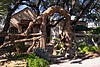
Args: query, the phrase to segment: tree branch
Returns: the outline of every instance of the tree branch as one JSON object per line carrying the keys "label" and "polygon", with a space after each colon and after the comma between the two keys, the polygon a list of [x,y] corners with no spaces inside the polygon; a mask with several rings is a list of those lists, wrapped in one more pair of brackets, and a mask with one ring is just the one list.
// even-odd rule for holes
{"label": "tree branch", "polygon": [[32,8],[33,10],[36,9],[37,13],[38,16],[40,13],[39,6],[41,2],[41,0],[37,0],[37,3],[36,4],[32,3],[32,5],[30,1],[26,1],[30,3],[29,4],[27,3],[21,3],[22,5],[26,5]]}
{"label": "tree branch", "polygon": [[56,6],[57,4],[58,6],[58,4],[60,0],[57,0]]}
{"label": "tree branch", "polygon": [[[47,9],[46,5],[43,5],[45,9]],[[44,3],[45,3],[44,0],[40,0]]]}
{"label": "tree branch", "polygon": [[[12,43],[24,42],[27,42],[39,39],[42,37],[40,36],[38,37],[28,39],[24,39],[16,40]],[[11,44],[12,42],[13,41],[9,41],[7,42],[6,42],[2,45],[0,47],[1,48],[8,44]]]}
{"label": "tree branch", "polygon": [[72,13],[73,13],[76,2],[76,0],[72,0],[72,8],[70,10],[70,15],[72,15]]}
{"label": "tree branch", "polygon": [[72,22],[71,25],[75,24],[74,25],[77,23],[77,22],[85,13],[90,7],[91,5],[94,1],[95,0],[90,0],[90,1],[82,11],[81,10],[79,16],[75,19],[76,20]]}
{"label": "tree branch", "polygon": [[21,2],[20,4],[22,5],[26,5],[32,8],[36,8],[38,7],[34,4],[30,5],[32,4],[29,4]]}
{"label": "tree branch", "polygon": [[60,21],[64,19],[64,17],[63,17],[59,19],[54,25],[50,24],[50,27],[55,27]]}
{"label": "tree branch", "polygon": [[76,0],[72,0],[72,10],[75,5],[76,3]]}
{"label": "tree branch", "polygon": [[84,3],[88,0],[83,0],[82,7],[84,4]]}
{"label": "tree branch", "polygon": [[39,6],[41,2],[41,0],[38,0],[37,6],[36,10],[37,8],[37,14],[39,17],[40,13]]}
{"label": "tree branch", "polygon": [[66,3],[67,7],[68,12],[69,10],[69,0],[62,0]]}
{"label": "tree branch", "polygon": [[12,36],[16,37],[23,36],[34,36],[32,37],[37,36],[41,36],[41,33],[37,33],[24,35],[20,34],[9,34],[7,33],[3,34],[5,33],[0,33],[0,36]]}
{"label": "tree branch", "polygon": [[7,32],[9,27],[11,17],[14,12],[19,6],[22,1],[23,0],[20,0],[20,2],[19,0],[11,10],[11,7],[9,6],[7,17],[4,22],[5,22],[5,25],[2,32]]}

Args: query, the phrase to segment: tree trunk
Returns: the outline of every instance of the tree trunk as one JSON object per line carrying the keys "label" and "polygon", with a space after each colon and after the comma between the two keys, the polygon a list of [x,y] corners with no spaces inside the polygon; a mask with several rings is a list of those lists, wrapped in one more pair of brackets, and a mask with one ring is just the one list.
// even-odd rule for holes
{"label": "tree trunk", "polygon": [[[48,16],[53,15],[53,14],[58,12],[59,13],[65,17],[67,21],[66,21],[65,25],[66,25],[64,29],[65,35],[67,37],[65,37],[68,44],[71,44],[71,27],[70,29],[71,25],[70,27],[70,21],[71,19],[69,14],[68,11],[64,10],[62,7],[58,6],[51,6],[53,7],[49,7],[46,11],[44,11],[40,17],[39,15],[35,21],[40,21],[41,22],[41,26],[40,27],[42,35],[40,45],[41,43],[41,47],[45,47],[47,39],[46,41],[46,37],[47,36],[46,29],[46,20]],[[25,30],[28,31],[31,27],[33,25],[28,24],[31,26],[27,26],[29,27]]]}
{"label": "tree trunk", "polygon": [[[5,23],[2,33],[5,32],[6,33],[8,31],[10,23],[11,17],[13,13],[18,7],[20,5],[20,1],[21,2],[22,2],[22,0],[18,1],[18,4],[17,2],[13,8],[11,8],[10,4],[8,8],[8,13],[6,18],[4,22]],[[4,41],[0,42],[0,45],[4,43],[5,37],[1,37],[0,39],[3,38],[3,40]]]}
{"label": "tree trunk", "polygon": [[[47,17],[51,15],[52,15],[57,12],[64,16],[66,19],[66,21],[64,25],[65,25],[64,30],[64,35],[66,40],[66,44],[69,46],[71,43],[71,30],[70,21],[71,19],[69,14],[68,11],[64,10],[62,7],[58,6],[53,6],[47,9],[47,10],[42,13],[42,19],[43,17],[42,22],[43,20],[45,25],[47,24],[45,22]],[[43,34],[46,35],[46,33]],[[47,28],[42,28],[45,29]],[[43,27],[45,27],[44,25]],[[45,32],[45,31],[44,30],[44,32]],[[45,39],[45,38],[44,37],[44,39]]]}
{"label": "tree trunk", "polygon": [[[9,29],[10,21],[12,13],[13,12],[9,12],[7,15],[7,17],[4,22],[5,24],[5,25],[3,29],[2,33],[7,33],[8,29]],[[4,43],[5,37],[0,36],[0,40],[3,40],[1,41],[0,41],[0,45],[2,45]]]}
{"label": "tree trunk", "polygon": [[45,19],[44,15],[42,18],[42,22],[40,27],[42,35],[40,42],[41,40],[40,45],[40,47],[45,48],[46,44],[46,39],[47,41],[46,37],[47,39],[46,27],[46,20],[43,19]]}
{"label": "tree trunk", "polygon": [[5,33],[8,31],[10,23],[11,15],[12,17],[12,12],[10,11],[7,15],[7,17],[4,22],[5,24],[5,25],[2,32],[6,32]]}

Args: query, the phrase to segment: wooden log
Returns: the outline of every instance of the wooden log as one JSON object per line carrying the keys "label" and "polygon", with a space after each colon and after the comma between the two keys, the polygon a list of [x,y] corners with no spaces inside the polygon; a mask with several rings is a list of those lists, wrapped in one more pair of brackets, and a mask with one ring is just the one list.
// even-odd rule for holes
{"label": "wooden log", "polygon": [[100,36],[100,34],[84,34],[74,33],[75,36],[84,36],[82,37],[87,36]]}
{"label": "wooden log", "polygon": [[[31,38],[29,39],[25,39],[15,40],[13,43],[24,42],[27,42],[39,39],[42,37],[40,36],[38,37]],[[1,48],[6,45],[9,44],[11,44],[12,42],[13,41],[10,41],[6,42],[2,45],[0,47]]]}
{"label": "wooden log", "polygon": [[35,41],[33,41],[33,44],[28,48],[27,52],[28,54],[33,47],[34,47],[35,43]]}
{"label": "wooden log", "polygon": [[3,33],[1,34],[0,35],[1,36],[3,37],[8,36],[40,36],[42,34],[40,33],[36,33],[32,34],[34,33],[30,34],[6,34],[8,33],[4,34]]}
{"label": "wooden log", "polygon": [[[4,37],[5,36],[40,36],[41,34],[42,33],[37,33],[27,34],[23,35],[25,34],[15,34],[11,35],[13,34],[7,34],[9,33],[3,34],[4,33],[0,34],[0,36]],[[84,34],[74,33],[74,35],[79,36],[100,36],[100,34]]]}

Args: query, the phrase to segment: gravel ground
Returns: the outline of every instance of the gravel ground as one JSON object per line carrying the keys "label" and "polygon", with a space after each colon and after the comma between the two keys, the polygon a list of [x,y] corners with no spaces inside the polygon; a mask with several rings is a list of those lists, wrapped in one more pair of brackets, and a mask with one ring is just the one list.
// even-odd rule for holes
{"label": "gravel ground", "polygon": [[67,62],[57,64],[53,64],[49,66],[52,67],[100,67],[100,57],[99,57],[92,59],[88,59],[81,61],[81,59],[74,60]]}

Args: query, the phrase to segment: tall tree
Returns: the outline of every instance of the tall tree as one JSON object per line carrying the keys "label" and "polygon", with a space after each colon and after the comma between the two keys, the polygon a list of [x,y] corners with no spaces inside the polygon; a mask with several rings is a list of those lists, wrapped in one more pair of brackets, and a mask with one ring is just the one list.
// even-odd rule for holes
{"label": "tall tree", "polygon": [[[15,0],[17,1],[13,0],[9,0],[11,1],[6,0],[2,0],[1,2],[0,0],[0,7],[1,5],[0,10],[1,8],[0,14],[3,15],[1,16],[6,15],[6,19],[5,17],[3,24],[4,22],[4,27],[2,32],[0,33],[7,33],[7,32],[9,28],[11,17],[14,12],[19,6],[22,1],[23,0]],[[0,43],[0,45],[3,44],[5,37],[1,37],[1,41],[2,40]]]}
{"label": "tall tree", "polygon": [[[95,11],[95,15],[98,16],[99,16],[99,7],[100,3],[99,0],[12,0],[8,2],[6,1],[8,0],[4,0],[0,2],[1,6],[4,7],[3,11],[5,11],[7,16],[4,22],[5,24],[3,31],[3,32],[7,32],[7,31],[9,27],[11,17],[15,10],[21,5],[26,5],[32,9],[37,15],[37,19],[36,20],[43,15],[44,15],[44,12],[49,8],[53,6],[59,6],[63,8],[65,11],[66,9],[66,15],[67,13],[72,16],[74,15],[76,17],[74,22],[71,23],[72,25],[77,23],[77,22],[80,18],[84,19],[82,18],[88,19],[92,18],[92,20],[96,20],[100,17],[96,17],[98,18],[94,19],[95,18],[94,15],[92,15]],[[57,23],[53,25],[54,24],[49,25],[46,23],[49,23],[47,22],[46,22],[47,20],[50,21],[50,19],[49,17],[45,22],[48,26],[45,27],[53,26],[51,25],[56,26],[60,21],[59,20],[58,18],[58,20],[59,22],[58,21]],[[32,24],[27,28],[28,29],[32,26]],[[2,4],[5,4],[5,6],[2,6]],[[96,14],[96,11],[98,11],[98,14]],[[68,26],[69,28],[67,29],[70,29],[70,26]],[[3,13],[2,11],[1,9],[1,13]],[[64,26],[65,28],[66,30],[66,26]],[[28,30],[25,31],[27,33]],[[52,11],[51,14],[53,15],[55,14],[52,14]],[[66,34],[70,35],[69,33]],[[6,5],[7,7],[7,8],[5,7]],[[58,17],[58,16],[59,15],[55,16]],[[69,40],[71,38],[70,36]],[[92,17],[89,16],[91,15]],[[65,25],[67,24],[66,22]],[[7,2],[7,6],[6,4]],[[63,20],[62,18],[61,20]]]}

